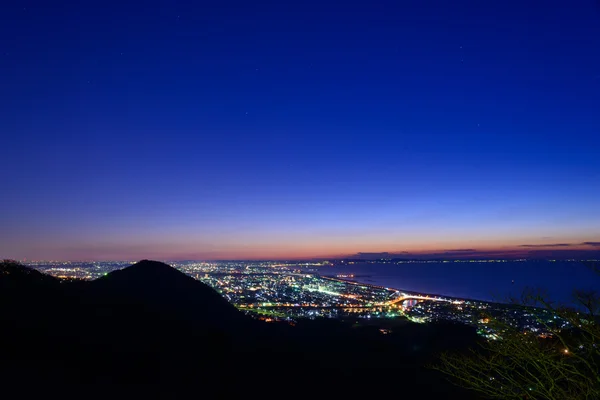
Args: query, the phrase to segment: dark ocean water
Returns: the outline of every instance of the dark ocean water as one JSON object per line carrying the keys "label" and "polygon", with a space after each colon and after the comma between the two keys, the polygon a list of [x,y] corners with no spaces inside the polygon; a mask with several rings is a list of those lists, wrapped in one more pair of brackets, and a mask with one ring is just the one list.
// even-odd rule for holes
{"label": "dark ocean water", "polygon": [[593,272],[582,263],[567,261],[556,262],[544,261],[527,261],[521,262],[487,263],[415,263],[394,265],[390,264],[375,264],[359,263],[352,265],[319,268],[319,273],[323,275],[333,275],[343,273],[351,273],[359,276],[354,279],[366,283],[398,289],[466,298],[500,301],[511,295],[520,295],[527,286],[545,290],[555,301],[570,302],[573,289],[597,289],[600,293],[600,275]]}

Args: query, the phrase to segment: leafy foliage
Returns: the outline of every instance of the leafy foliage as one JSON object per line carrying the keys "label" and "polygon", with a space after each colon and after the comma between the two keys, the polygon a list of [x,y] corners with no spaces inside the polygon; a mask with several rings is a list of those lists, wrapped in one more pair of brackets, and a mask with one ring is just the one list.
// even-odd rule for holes
{"label": "leafy foliage", "polygon": [[[548,300],[548,296],[540,291],[530,289],[525,291],[520,300],[511,299],[529,308],[540,307],[550,311],[551,319],[540,318],[540,321],[550,333],[546,338],[523,332],[498,320],[490,320],[496,331],[500,332],[498,340],[489,341],[467,354],[447,352],[442,355],[440,363],[433,366],[459,385],[476,391],[489,398],[506,399],[542,399],[553,400],[576,399],[600,399],[600,328],[598,316],[600,309],[600,295],[595,291],[574,290],[573,294],[574,306],[558,305]],[[590,264],[589,267],[600,273],[598,264]]]}

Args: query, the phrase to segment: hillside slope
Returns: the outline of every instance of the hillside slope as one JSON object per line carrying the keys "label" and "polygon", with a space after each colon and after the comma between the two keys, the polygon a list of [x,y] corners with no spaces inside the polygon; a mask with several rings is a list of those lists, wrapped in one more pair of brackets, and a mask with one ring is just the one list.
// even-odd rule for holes
{"label": "hillside slope", "polygon": [[137,384],[162,390],[192,392],[200,387],[227,397],[246,393],[249,388],[267,390],[263,397],[279,397],[278,393],[313,395],[319,381],[327,393],[355,398],[361,393],[396,395],[408,389],[421,393],[420,398],[437,398],[455,395],[465,398],[475,398],[446,383],[437,373],[423,367],[441,350],[465,348],[475,343],[476,337],[471,328],[449,324],[409,325],[384,336],[375,327],[358,327],[350,323],[332,320],[301,321],[294,327],[284,324],[269,324],[250,319],[229,304],[211,288],[164,264],[145,260],[92,282],[63,282],[15,264],[2,264],[0,279],[0,288],[14,288],[1,291],[0,341],[7,345],[0,358],[0,383],[13,382],[25,378],[48,382],[68,381],[110,390],[124,384]]}

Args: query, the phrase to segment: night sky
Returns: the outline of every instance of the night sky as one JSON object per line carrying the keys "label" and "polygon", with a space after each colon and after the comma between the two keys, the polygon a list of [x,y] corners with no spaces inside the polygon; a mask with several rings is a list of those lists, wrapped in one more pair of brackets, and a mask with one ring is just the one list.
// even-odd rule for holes
{"label": "night sky", "polygon": [[520,254],[535,250],[575,251],[600,250],[600,6],[593,0],[553,1],[294,1],[123,1],[116,2],[82,1],[10,1],[0,12],[0,130],[2,202],[0,210],[0,258],[33,259],[208,259],[317,257],[372,252]]}

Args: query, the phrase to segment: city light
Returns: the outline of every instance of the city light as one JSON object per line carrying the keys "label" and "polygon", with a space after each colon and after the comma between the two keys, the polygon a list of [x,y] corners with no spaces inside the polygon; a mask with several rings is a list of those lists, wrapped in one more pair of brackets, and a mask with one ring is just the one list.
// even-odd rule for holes
{"label": "city light", "polygon": [[[495,319],[523,331],[532,333],[540,337],[551,337],[548,326],[563,326],[565,322],[543,310],[528,312],[505,305],[480,301],[460,299],[394,289],[348,280],[355,278],[353,274],[321,275],[317,268],[330,265],[321,263],[241,262],[207,262],[190,261],[186,262],[169,262],[171,266],[214,289],[239,310],[266,322],[283,321],[291,323],[301,318],[388,318],[403,318],[416,323],[426,323],[440,320],[456,322],[474,326],[482,336],[494,340],[502,336],[491,322]],[[102,277],[113,271],[130,266],[131,261],[82,263],[70,262],[34,262],[27,265],[59,278],[90,280]],[[563,354],[570,354],[566,348]]]}

